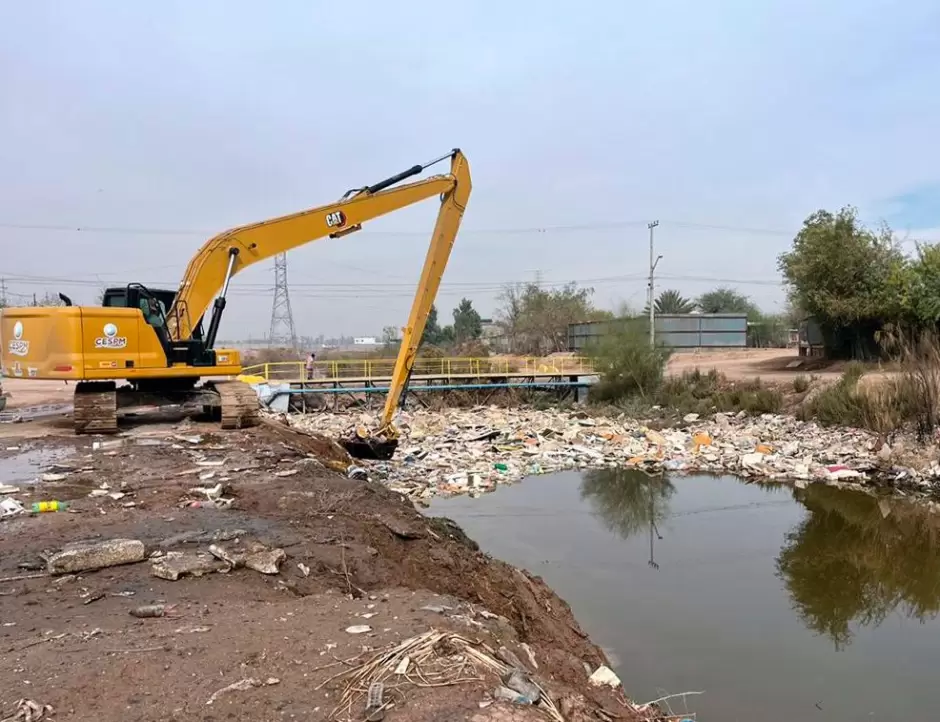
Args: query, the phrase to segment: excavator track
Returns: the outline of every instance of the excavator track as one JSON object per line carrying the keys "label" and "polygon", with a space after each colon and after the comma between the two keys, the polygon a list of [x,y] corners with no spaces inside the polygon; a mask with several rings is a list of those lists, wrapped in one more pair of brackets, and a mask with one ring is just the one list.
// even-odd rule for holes
{"label": "excavator track", "polygon": [[221,428],[226,429],[236,429],[252,427],[260,424],[259,409],[260,405],[257,393],[246,383],[239,381],[225,381],[215,383],[214,386],[220,397],[221,407]]}
{"label": "excavator track", "polygon": [[117,415],[117,394],[114,382],[82,382],[77,385],[74,396],[73,422],[75,433],[80,434],[112,434],[118,432]]}

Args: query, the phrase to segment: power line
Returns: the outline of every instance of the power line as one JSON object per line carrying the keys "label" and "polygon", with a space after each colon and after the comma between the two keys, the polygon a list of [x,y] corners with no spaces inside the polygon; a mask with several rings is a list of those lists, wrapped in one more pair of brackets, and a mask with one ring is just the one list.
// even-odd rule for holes
{"label": "power line", "polygon": [[[364,292],[387,294],[413,293],[415,283],[405,282],[389,282],[323,283],[308,282],[290,284],[295,294],[307,292],[317,295],[333,295],[345,293],[359,296]],[[69,277],[16,274],[5,275],[6,282],[29,286],[56,284],[78,286],[101,286],[98,280]],[[572,283],[579,285],[606,285],[648,279],[644,274],[636,273],[601,277],[577,278],[555,281],[539,280],[544,288],[560,288]],[[676,274],[659,274],[659,278],[670,280],[773,286],[782,284],[781,279],[739,278]],[[508,285],[525,285],[533,281],[524,279],[445,282],[442,289],[460,289],[468,292],[500,291]],[[230,292],[238,294],[269,293],[275,289],[269,283],[249,282],[241,283],[235,280]],[[143,284],[155,287],[176,287],[177,282],[149,280]]]}
{"label": "power line", "polygon": [[[211,237],[217,235],[221,230],[110,226],[52,224],[1,222],[0,229],[78,233],[126,234]],[[502,235],[614,230],[630,227],[642,227],[648,225],[646,220],[616,220],[577,224],[537,225],[518,227],[488,228],[463,228],[460,235]],[[662,226],[692,230],[706,230],[794,237],[799,230],[742,226],[730,224],[696,222],[680,220],[660,220]],[[396,237],[429,236],[428,230],[410,231],[367,231],[373,235]],[[939,243],[940,240],[911,237],[905,237],[905,242]]]}

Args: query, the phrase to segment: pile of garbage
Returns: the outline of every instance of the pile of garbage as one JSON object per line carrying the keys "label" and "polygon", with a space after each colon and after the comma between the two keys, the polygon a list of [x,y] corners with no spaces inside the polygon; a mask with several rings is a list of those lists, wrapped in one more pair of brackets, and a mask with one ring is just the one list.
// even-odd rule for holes
{"label": "pile of garbage", "polygon": [[[718,473],[770,480],[793,480],[799,485],[815,481],[850,484],[882,484],[929,492],[940,487],[940,465],[934,459],[917,468],[897,464],[905,449],[899,440],[893,447],[865,430],[822,427],[787,416],[767,414],[759,416],[717,414],[706,419],[690,413],[679,428],[655,430],[627,416],[601,417],[575,411],[479,407],[471,409],[450,409],[440,412],[418,410],[401,413],[396,423],[402,434],[397,452],[390,462],[360,462],[368,476],[415,500],[465,493],[477,495],[530,476],[565,470],[611,467],[639,468],[651,473]],[[290,423],[298,428],[336,437],[349,434],[357,424],[374,428],[377,419],[364,415],[320,413],[290,416]]]}

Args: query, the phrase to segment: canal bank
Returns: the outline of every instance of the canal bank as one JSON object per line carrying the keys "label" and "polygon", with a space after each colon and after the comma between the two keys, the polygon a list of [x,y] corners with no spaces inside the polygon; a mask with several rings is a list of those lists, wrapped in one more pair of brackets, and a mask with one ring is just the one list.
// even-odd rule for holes
{"label": "canal bank", "polygon": [[451,517],[490,553],[539,576],[568,602],[590,637],[604,649],[637,699],[650,699],[686,692],[705,693],[668,700],[674,712],[695,711],[701,720],[761,720],[776,722],[818,718],[830,721],[928,719],[935,715],[935,670],[940,663],[940,555],[937,550],[940,522],[921,505],[823,485],[801,489],[782,484],[746,483],[730,477],[653,477],[631,470],[592,470],[581,473],[565,472],[534,479],[477,500],[465,498],[435,499],[426,513]]}

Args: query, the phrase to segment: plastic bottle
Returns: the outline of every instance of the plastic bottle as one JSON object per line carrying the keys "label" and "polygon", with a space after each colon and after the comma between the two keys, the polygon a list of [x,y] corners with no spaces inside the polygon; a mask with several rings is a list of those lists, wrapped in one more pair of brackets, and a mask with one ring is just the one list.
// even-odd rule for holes
{"label": "plastic bottle", "polygon": [[500,462],[496,462],[498,463],[494,463],[493,467],[495,470],[502,471],[508,471],[508,465],[504,463]]}
{"label": "plastic bottle", "polygon": [[44,501],[31,503],[31,511],[34,513],[50,512],[65,511],[69,506],[69,502],[58,501],[52,500],[54,501]]}

